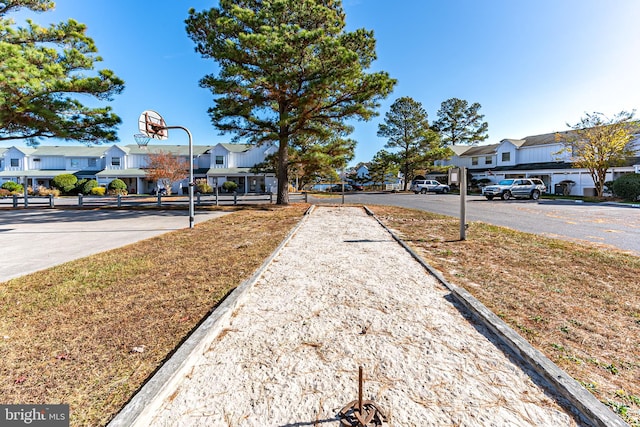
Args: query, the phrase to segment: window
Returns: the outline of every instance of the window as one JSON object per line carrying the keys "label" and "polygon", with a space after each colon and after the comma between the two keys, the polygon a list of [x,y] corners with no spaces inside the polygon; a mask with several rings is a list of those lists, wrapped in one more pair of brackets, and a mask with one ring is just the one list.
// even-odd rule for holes
{"label": "window", "polygon": [[96,167],[97,165],[97,159],[95,158],[89,158],[88,161],[88,166],[91,167]]}
{"label": "window", "polygon": [[79,160],[77,159],[71,159],[70,164],[72,169],[73,168],[78,168],[79,166]]}
{"label": "window", "polygon": [[502,162],[509,162],[510,160],[510,152],[503,152],[502,155]]}
{"label": "window", "polygon": [[121,164],[121,158],[119,157],[112,157],[111,161],[111,165],[114,166],[120,166]]}
{"label": "window", "polygon": [[485,164],[488,165],[492,164],[492,157],[490,156],[486,156],[485,159]]}
{"label": "window", "polygon": [[224,156],[216,156],[215,159],[215,164],[218,165],[223,165],[224,163]]}
{"label": "window", "polygon": [[19,159],[15,158],[11,158],[10,161],[10,166],[13,167],[18,167],[19,165]]}
{"label": "window", "polygon": [[473,166],[478,165],[478,157],[472,157],[471,159],[471,163]]}

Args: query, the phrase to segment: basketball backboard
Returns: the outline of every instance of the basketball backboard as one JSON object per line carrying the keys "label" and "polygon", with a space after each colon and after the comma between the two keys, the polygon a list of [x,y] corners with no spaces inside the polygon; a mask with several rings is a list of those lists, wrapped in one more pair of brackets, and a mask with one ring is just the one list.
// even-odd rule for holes
{"label": "basketball backboard", "polygon": [[166,140],[168,137],[168,130],[165,122],[158,112],[147,110],[140,115],[139,122],[139,132],[151,138],[161,140]]}

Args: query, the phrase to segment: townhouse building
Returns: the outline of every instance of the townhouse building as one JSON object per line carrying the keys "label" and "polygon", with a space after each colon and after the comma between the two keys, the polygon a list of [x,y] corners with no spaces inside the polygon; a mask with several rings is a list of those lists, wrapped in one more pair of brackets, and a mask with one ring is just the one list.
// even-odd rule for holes
{"label": "townhouse building", "polygon": [[[449,159],[437,161],[436,166],[466,167],[474,179],[487,179],[494,183],[506,178],[540,178],[545,184],[549,193],[568,190],[563,194],[582,196],[595,195],[595,185],[587,169],[575,168],[571,161],[571,153],[563,151],[564,146],[563,140],[570,132],[555,132],[553,133],[531,136],[521,139],[503,139],[498,144],[475,146],[455,146],[451,147],[455,154]],[[635,151],[639,156],[629,158],[621,165],[609,169],[606,181],[612,181],[626,173],[640,173],[640,151]],[[428,179],[444,178],[436,174],[429,174]],[[635,146],[640,149],[637,137],[634,142]]]}
{"label": "townhouse building", "polygon": [[[149,193],[156,189],[158,184],[148,179],[146,171],[151,154],[161,151],[168,152],[189,162],[189,151],[186,145],[150,145],[142,148],[137,145],[115,145],[108,146],[41,146],[37,148],[15,146],[0,148],[0,184],[9,181],[25,184],[34,188],[40,186],[49,187],[54,177],[61,174],[74,174],[80,179],[96,179],[99,185],[106,187],[112,180],[118,178],[126,183],[130,193]],[[278,148],[271,145],[258,146],[245,144],[234,144],[220,143],[215,145],[193,145],[193,156],[194,180],[205,179],[212,188],[221,187],[225,181],[234,181],[238,186],[237,191],[242,193],[259,192],[267,192],[277,184],[274,173],[252,173],[253,166],[264,161],[267,156],[275,152]],[[173,193],[180,193],[182,188],[188,188],[188,177],[182,181],[174,184]]]}

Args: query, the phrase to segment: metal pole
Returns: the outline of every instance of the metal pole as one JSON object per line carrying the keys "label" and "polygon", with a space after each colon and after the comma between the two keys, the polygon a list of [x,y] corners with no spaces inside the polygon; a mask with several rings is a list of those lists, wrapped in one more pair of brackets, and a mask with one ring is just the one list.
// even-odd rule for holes
{"label": "metal pole", "polygon": [[187,133],[188,137],[189,145],[189,187],[189,228],[194,228],[195,217],[194,202],[194,188],[195,184],[194,182],[193,159],[193,146],[192,135],[190,131],[185,127],[181,126],[166,126],[161,129],[179,129],[183,130]]}
{"label": "metal pole", "polygon": [[219,203],[218,196],[219,196],[218,191],[218,179],[216,176],[215,181],[215,204],[217,207]]}
{"label": "metal pole", "polygon": [[27,178],[25,175],[24,180],[23,186],[24,200],[24,207],[27,208],[29,204],[28,197],[28,191]]}
{"label": "metal pole", "polygon": [[189,141],[189,228],[194,228],[195,219],[194,200],[194,188],[195,184],[194,180],[193,159],[193,147],[192,136],[189,130],[185,128],[182,129],[187,132]]}
{"label": "metal pole", "polygon": [[467,188],[467,184],[466,167],[460,167],[460,223],[460,240],[462,241],[466,240],[466,204]]}

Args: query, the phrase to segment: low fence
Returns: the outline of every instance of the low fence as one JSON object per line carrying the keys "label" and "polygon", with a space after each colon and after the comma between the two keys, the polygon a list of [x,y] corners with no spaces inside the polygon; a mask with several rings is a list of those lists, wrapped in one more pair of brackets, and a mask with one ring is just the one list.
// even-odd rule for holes
{"label": "low fence", "polygon": [[55,205],[55,199],[53,195],[45,196],[29,196],[27,197],[14,195],[12,196],[4,197],[0,198],[0,206],[9,206],[14,208],[23,207],[31,207],[35,206],[44,207],[48,207],[53,208]]}
{"label": "low fence", "polygon": [[[76,198],[72,197],[54,198],[53,195],[47,196],[13,196],[0,198],[0,207],[26,208],[31,207],[46,207],[53,208],[57,206],[74,206],[86,208],[93,207],[115,207],[119,208],[137,206],[154,206],[159,208],[171,206],[188,205],[189,197],[184,195],[174,196],[159,195],[155,196],[135,195],[119,196],[87,196],[80,194]],[[251,193],[245,194],[231,193],[221,194],[194,194],[194,206],[223,206],[257,204],[270,204],[275,203],[275,195],[271,193]],[[308,202],[307,192],[302,193],[289,193],[290,202]]]}

